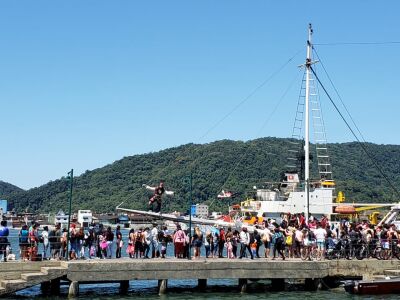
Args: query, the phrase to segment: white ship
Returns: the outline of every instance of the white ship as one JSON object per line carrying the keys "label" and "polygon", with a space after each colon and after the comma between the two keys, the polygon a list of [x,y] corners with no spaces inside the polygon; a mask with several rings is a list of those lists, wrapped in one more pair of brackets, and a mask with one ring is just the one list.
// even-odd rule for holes
{"label": "white ship", "polygon": [[[255,199],[246,200],[240,204],[240,211],[251,215],[255,217],[268,217],[277,218],[283,213],[290,213],[292,214],[305,213],[307,220],[310,214],[317,217],[324,215],[330,219],[333,212],[333,205],[335,197],[335,183],[332,177],[332,170],[326,145],[326,138],[323,120],[319,102],[316,84],[311,66],[315,63],[312,59],[312,44],[311,40],[313,31],[310,23],[308,32],[307,49],[307,55],[305,64],[301,66],[305,68],[302,87],[299,99],[292,135],[292,149],[289,150],[288,157],[287,171],[284,176],[283,181],[276,185],[271,184],[271,187],[256,190],[256,194]],[[309,147],[310,143],[310,120],[312,120],[318,165],[319,179],[315,181],[310,181],[310,151]],[[304,177],[301,177],[304,170]]]}

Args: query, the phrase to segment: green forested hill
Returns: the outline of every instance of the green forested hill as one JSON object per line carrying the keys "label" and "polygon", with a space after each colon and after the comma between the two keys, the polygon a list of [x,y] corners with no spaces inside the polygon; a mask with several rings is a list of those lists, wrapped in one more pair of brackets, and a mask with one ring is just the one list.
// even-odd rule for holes
{"label": "green forested hill", "polygon": [[7,199],[10,194],[16,192],[23,191],[22,189],[16,186],[6,182],[0,181],[0,199]]}
{"label": "green forested hill", "polygon": [[[147,204],[149,195],[142,187],[143,182],[154,186],[161,179],[165,180],[167,188],[175,191],[176,195],[172,198],[164,197],[164,210],[185,210],[188,206],[189,189],[183,178],[193,172],[193,191],[194,203],[205,202],[212,205],[212,209],[226,208],[227,204],[215,198],[222,188],[240,193],[241,198],[251,195],[253,185],[260,185],[266,181],[279,181],[281,173],[285,168],[289,139],[263,138],[246,142],[225,140],[201,145],[189,144],[153,153],[126,157],[102,168],[86,172],[74,180],[73,209],[91,209],[98,212],[110,212],[120,203],[124,202],[124,207],[143,209]],[[358,143],[328,144],[334,175],[338,189],[344,191],[348,200],[359,202],[391,202],[400,200],[375,168]],[[18,211],[27,211],[56,212],[59,208],[66,209],[68,202],[68,183],[64,177],[39,187],[24,191],[15,192],[8,196],[11,206]],[[400,182],[400,146],[367,144],[367,147],[389,179],[398,187]],[[314,169],[316,163],[312,163]]]}

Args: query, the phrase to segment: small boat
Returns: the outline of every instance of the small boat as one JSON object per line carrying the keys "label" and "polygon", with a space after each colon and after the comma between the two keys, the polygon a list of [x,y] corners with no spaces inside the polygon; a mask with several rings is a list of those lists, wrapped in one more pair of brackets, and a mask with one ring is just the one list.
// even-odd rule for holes
{"label": "small boat", "polygon": [[392,278],[394,279],[389,279],[367,280],[351,280],[345,281],[344,286],[346,292],[353,294],[365,295],[372,294],[393,294],[400,293],[400,278]]}

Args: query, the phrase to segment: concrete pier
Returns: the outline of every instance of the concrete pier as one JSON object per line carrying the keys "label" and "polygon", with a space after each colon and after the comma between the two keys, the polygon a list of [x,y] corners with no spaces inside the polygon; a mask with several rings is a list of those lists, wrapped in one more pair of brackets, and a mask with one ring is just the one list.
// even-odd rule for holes
{"label": "concrete pier", "polygon": [[248,292],[248,284],[249,280],[267,279],[271,280],[273,290],[284,290],[286,280],[303,280],[305,289],[312,291],[318,289],[321,283],[326,289],[335,284],[335,279],[349,277],[372,278],[378,275],[382,276],[390,271],[400,275],[400,269],[398,260],[379,261],[374,259],[354,260],[314,261],[288,260],[284,261],[260,259],[253,260],[205,259],[189,260],[168,258],[164,259],[153,259],[147,260],[122,258],[124,259],[96,260],[82,260],[63,262],[12,262],[2,263],[0,275],[0,295],[9,294],[19,290],[40,284],[45,294],[56,295],[60,293],[60,279],[64,282],[70,282],[69,297],[77,297],[79,293],[79,286],[88,283],[120,283],[120,293],[128,293],[130,281],[139,280],[158,280],[158,291],[160,295],[165,294],[168,288],[168,280],[197,279],[199,291],[207,290],[207,279],[238,279],[239,291],[243,293]]}

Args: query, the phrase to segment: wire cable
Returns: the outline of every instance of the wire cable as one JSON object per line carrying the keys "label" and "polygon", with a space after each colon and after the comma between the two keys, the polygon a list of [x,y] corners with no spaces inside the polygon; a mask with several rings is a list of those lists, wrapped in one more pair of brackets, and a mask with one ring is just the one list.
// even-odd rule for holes
{"label": "wire cable", "polygon": [[327,71],[315,48],[313,47],[314,52],[318,59],[318,60],[322,67],[335,92],[344,108],[349,117],[357,131],[360,135],[364,143],[366,141],[362,133],[357,125],[354,120],[348,109],[343,100],[337,89]]}
{"label": "wire cable", "polygon": [[352,45],[385,45],[396,44],[400,44],[400,41],[385,41],[381,42],[341,42],[323,43],[316,43],[312,45],[325,46],[333,46]]}
{"label": "wire cable", "polygon": [[[263,123],[256,135],[257,136],[262,132],[265,127],[269,122],[272,118],[278,108],[282,103],[287,94],[293,86],[295,82],[296,82],[301,71],[299,68],[299,71],[290,83],[289,85],[279,99],[277,103],[271,112],[268,117]],[[240,158],[237,162],[234,167],[229,173],[226,179],[218,191],[222,190],[233,174],[239,166],[245,157],[247,153],[246,152],[242,154]],[[215,198],[210,204],[210,207],[214,202]],[[271,155],[275,155],[277,154],[269,153],[267,154]]]}
{"label": "wire cable", "polygon": [[310,67],[311,70],[318,82],[321,86],[327,96],[340,116],[357,141],[359,142],[362,148],[372,162],[383,177],[388,183],[391,188],[392,188],[399,198],[400,198],[400,193],[393,184],[387,177],[382,170],[375,160],[371,155],[365,146],[360,140],[351,127],[343,115],[340,111],[336,104],[333,100],[330,95],[327,91],[325,87],[322,83],[312,67]]}
{"label": "wire cable", "polygon": [[281,66],[269,76],[260,84],[252,91],[241,101],[220,119],[203,134],[198,140],[199,141],[203,139],[205,137],[220,124],[233,113],[241,106],[245,103],[255,94],[270,81],[277,75],[295,58],[302,50],[299,50]]}

